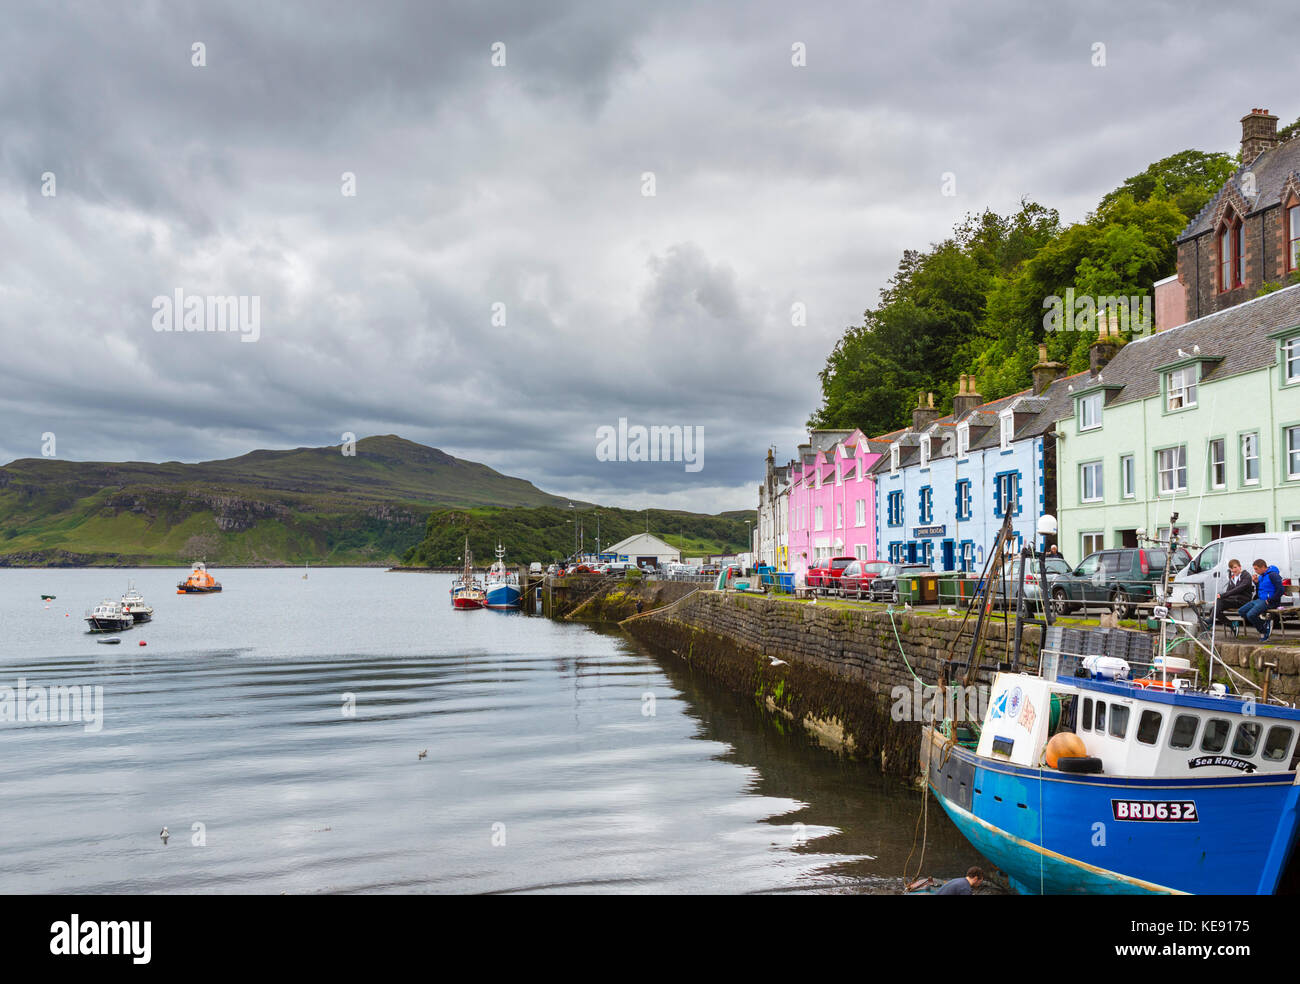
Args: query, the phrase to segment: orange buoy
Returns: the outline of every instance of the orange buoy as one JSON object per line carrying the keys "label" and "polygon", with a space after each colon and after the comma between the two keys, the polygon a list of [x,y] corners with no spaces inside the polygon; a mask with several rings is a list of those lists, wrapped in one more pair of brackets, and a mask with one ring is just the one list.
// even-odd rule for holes
{"label": "orange buoy", "polygon": [[1069,758],[1086,757],[1088,753],[1084,742],[1077,734],[1070,732],[1060,732],[1052,737],[1048,743],[1046,750],[1046,763],[1049,767],[1054,769],[1058,767],[1058,760],[1063,757]]}

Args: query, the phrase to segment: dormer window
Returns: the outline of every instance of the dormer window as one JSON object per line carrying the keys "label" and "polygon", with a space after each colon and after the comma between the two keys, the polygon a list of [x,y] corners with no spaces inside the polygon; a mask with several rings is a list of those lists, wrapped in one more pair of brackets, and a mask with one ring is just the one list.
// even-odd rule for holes
{"label": "dormer window", "polygon": [[958,425],[957,432],[957,454],[958,458],[965,458],[969,452],[970,437],[969,422],[964,422]]}
{"label": "dormer window", "polygon": [[923,435],[920,439],[920,468],[928,467],[931,454],[931,439],[929,435]]}
{"label": "dormer window", "polygon": [[899,470],[900,450],[898,444],[892,444],[890,448],[890,475],[897,475]]}
{"label": "dormer window", "polygon": [[1167,410],[1171,411],[1191,408],[1197,406],[1197,366],[1187,366],[1167,373]]}
{"label": "dormer window", "polygon": [[1001,450],[1009,450],[1014,432],[1014,419],[1012,411],[1008,410],[1000,413],[1000,446]]}
{"label": "dormer window", "polygon": [[1102,393],[1096,393],[1080,398],[1079,403],[1079,430],[1084,431],[1101,427]]}
{"label": "dormer window", "polygon": [[1227,221],[1220,229],[1218,241],[1219,283],[1219,291],[1226,291],[1243,286],[1245,278],[1244,263],[1244,227],[1240,221],[1234,217],[1231,221]]}

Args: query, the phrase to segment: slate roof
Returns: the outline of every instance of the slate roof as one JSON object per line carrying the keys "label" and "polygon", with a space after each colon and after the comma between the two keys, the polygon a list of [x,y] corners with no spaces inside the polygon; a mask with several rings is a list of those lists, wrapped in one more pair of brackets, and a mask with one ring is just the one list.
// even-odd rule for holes
{"label": "slate roof", "polygon": [[1200,346],[1200,356],[1222,358],[1203,363],[1202,384],[1273,365],[1277,358],[1276,343],[1267,337],[1273,331],[1300,326],[1300,284],[1234,306],[1173,328],[1137,339],[1124,346],[1100,373],[1104,384],[1123,386],[1107,405],[1129,402],[1159,394],[1161,390],[1159,367],[1184,360],[1178,354],[1179,350],[1194,356],[1193,348]]}
{"label": "slate roof", "polygon": [[[970,451],[1000,447],[1000,412],[1007,409],[1012,411],[1015,428],[1012,439],[1016,441],[1038,436],[1054,429],[1059,420],[1073,414],[1073,393],[1088,376],[1087,371],[1054,380],[1039,397],[1027,390],[975,407],[962,416],[950,415],[936,419],[920,433],[910,430],[896,431],[878,438],[888,447],[890,437],[900,444],[899,469],[920,463],[920,435],[927,432],[931,437],[931,462],[956,455],[955,429],[962,421],[970,424]],[[890,469],[888,450],[867,474],[888,474]],[[953,433],[948,454],[944,448],[945,433]]]}
{"label": "slate roof", "polygon": [[[1294,173],[1300,181],[1300,136],[1261,153],[1252,163],[1242,165],[1192,220],[1175,241],[1179,242],[1203,234],[1211,229],[1211,222],[1220,201],[1228,192],[1229,185],[1247,201],[1250,215],[1279,203],[1287,179]],[[1254,173],[1257,194],[1253,198],[1242,194],[1243,180],[1246,173]]]}

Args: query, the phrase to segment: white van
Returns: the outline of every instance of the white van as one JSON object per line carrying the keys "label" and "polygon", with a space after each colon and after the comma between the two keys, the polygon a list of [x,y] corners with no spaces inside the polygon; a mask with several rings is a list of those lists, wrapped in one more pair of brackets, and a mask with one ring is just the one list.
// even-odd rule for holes
{"label": "white van", "polygon": [[1218,539],[1207,544],[1175,578],[1171,596],[1175,604],[1181,602],[1188,591],[1197,593],[1201,601],[1212,601],[1226,581],[1229,560],[1237,559],[1247,573],[1251,573],[1253,561],[1258,558],[1277,566],[1284,580],[1290,580],[1293,586],[1300,582],[1300,532],[1292,531],[1280,533],[1256,533]]}

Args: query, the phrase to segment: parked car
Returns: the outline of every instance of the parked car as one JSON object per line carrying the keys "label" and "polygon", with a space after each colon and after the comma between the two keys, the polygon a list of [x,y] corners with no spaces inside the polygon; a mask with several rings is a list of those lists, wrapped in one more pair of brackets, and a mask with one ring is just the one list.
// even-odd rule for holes
{"label": "parked car", "polygon": [[850,564],[855,562],[856,558],[852,556],[833,557],[822,566],[812,568],[808,570],[806,577],[807,586],[816,592],[824,594],[839,588],[839,581],[842,571]]}
{"label": "parked car", "polygon": [[871,582],[890,566],[889,562],[876,560],[866,561],[855,560],[843,569],[839,578],[839,587],[842,596],[861,599],[868,590]]}
{"label": "parked car", "polygon": [[[997,589],[1000,606],[1006,606],[1015,595],[1016,585],[1020,575],[1020,556],[1005,559],[1001,574],[995,575],[999,583]],[[1039,582],[1040,576],[1038,558],[1032,558],[1025,576],[1024,595],[1031,605],[1038,605],[1042,596]],[[1054,582],[1057,576],[1070,574],[1073,568],[1061,557],[1044,557],[1049,585]]]}
{"label": "parked car", "polygon": [[924,564],[887,564],[884,570],[870,581],[868,588],[868,599],[875,601],[885,601],[897,603],[900,599],[900,582],[919,573],[933,573],[932,568]]}
{"label": "parked car", "polygon": [[[1077,608],[1089,606],[1108,606],[1123,618],[1132,617],[1136,611],[1134,603],[1151,602],[1157,586],[1165,574],[1168,550],[1161,547],[1144,548],[1118,548],[1102,550],[1089,555],[1073,571],[1055,577],[1049,585],[1053,609],[1057,615],[1067,615]],[[1169,563],[1170,575],[1190,563],[1189,553],[1180,546]]]}

